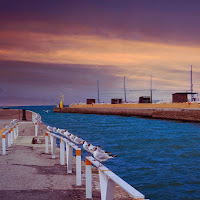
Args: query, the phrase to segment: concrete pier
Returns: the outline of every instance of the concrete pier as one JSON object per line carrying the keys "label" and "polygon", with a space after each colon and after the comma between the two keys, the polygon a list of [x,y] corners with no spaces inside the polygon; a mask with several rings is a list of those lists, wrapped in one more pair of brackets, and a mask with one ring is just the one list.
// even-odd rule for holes
{"label": "concrete pier", "polygon": [[[19,124],[19,135],[5,155],[0,154],[0,199],[7,200],[18,200],[27,199],[32,200],[45,199],[55,199],[59,200],[63,199],[72,200],[78,199],[81,200],[86,199],[85,184],[85,164],[82,160],[82,181],[84,183],[80,186],[76,186],[76,172],[75,157],[73,159],[72,174],[67,174],[67,165],[60,165],[60,152],[59,148],[56,148],[56,157],[54,160],[50,154],[45,154],[45,139],[46,126],[42,122],[39,126],[38,135],[35,139],[39,139],[39,143],[32,144],[33,138],[35,138],[35,124],[31,121],[21,122]],[[92,167],[93,175],[93,182],[92,191],[94,200],[101,199],[98,171],[96,168]],[[132,199],[129,195],[116,185],[114,200],[125,199]],[[1,122],[3,121],[4,125],[8,124],[9,120],[2,120],[2,117],[0,121]],[[2,149],[2,145],[0,141],[0,149]],[[0,128],[4,128],[0,123]]]}
{"label": "concrete pier", "polygon": [[59,109],[61,108],[54,108],[53,110],[54,112],[73,113],[94,114],[110,115],[131,116],[135,116],[149,118],[159,119],[176,120],[186,121],[195,122],[200,122],[200,108],[141,108],[121,107],[115,107],[111,108],[107,107],[106,108],[102,107],[78,107],[72,106],[74,107],[65,108]]}

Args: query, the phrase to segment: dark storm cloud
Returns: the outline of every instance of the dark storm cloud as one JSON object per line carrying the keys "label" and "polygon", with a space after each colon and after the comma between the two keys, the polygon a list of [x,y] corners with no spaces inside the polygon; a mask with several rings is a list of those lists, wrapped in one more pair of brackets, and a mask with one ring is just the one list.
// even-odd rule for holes
{"label": "dark storm cloud", "polygon": [[194,45],[198,45],[200,41],[199,37],[200,31],[200,15],[199,13],[200,1],[196,0],[186,1],[188,0],[161,0],[163,1],[155,0],[148,1],[144,0],[109,1],[105,0],[97,1],[98,0],[75,1],[55,1],[51,0],[45,1],[17,1],[5,0],[1,2],[0,11],[0,21],[1,25],[0,29],[5,30],[28,30],[34,32],[46,32],[56,34],[75,34],[100,35],[106,37],[112,37],[142,40],[149,40],[167,43],[189,43]]}
{"label": "dark storm cloud", "polygon": [[[23,85],[41,86],[42,87],[53,85],[54,87],[57,85],[65,85],[69,87],[73,86],[74,87],[84,87],[82,86],[88,87],[95,84],[98,79],[108,79],[104,81],[106,82],[111,81],[112,75],[109,73],[114,70],[114,66],[101,66],[70,64],[56,64],[34,63],[29,62],[9,61],[0,61],[0,68],[1,72],[0,77],[1,82],[9,80],[9,84],[11,83],[15,83]],[[111,83],[108,84],[112,85]]]}

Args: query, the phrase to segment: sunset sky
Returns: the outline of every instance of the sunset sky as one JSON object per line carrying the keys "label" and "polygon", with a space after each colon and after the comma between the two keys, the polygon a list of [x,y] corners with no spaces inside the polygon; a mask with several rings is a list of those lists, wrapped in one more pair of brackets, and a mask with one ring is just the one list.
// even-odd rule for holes
{"label": "sunset sky", "polygon": [[87,98],[97,98],[97,80],[99,80],[101,102],[110,102],[110,98],[123,98],[123,77],[126,76],[126,83],[127,91],[127,101],[138,101],[139,96],[146,96],[150,94],[150,76],[153,76],[153,100],[171,101],[171,94],[175,92],[190,90],[190,68],[193,64],[193,76],[194,92],[200,92],[200,0],[70,0],[16,0],[1,0],[0,5],[0,89],[0,106],[21,105],[49,105],[58,103],[60,99],[60,93],[63,92],[66,104],[85,102]]}

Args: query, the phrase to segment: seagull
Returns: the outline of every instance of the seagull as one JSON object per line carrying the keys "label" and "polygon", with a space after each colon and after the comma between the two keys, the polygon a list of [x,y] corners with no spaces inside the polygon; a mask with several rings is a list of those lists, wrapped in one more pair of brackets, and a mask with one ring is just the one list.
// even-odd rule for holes
{"label": "seagull", "polygon": [[53,127],[53,132],[57,133],[55,132],[57,132],[57,128],[55,127]]}
{"label": "seagull", "polygon": [[47,128],[49,131],[53,131],[53,127],[49,126],[47,126]]}
{"label": "seagull", "polygon": [[96,146],[92,145],[93,144],[88,144],[88,149],[91,154],[93,154],[94,150],[95,150]]}
{"label": "seagull", "polygon": [[83,147],[88,153],[88,157],[89,155],[89,146],[87,145],[89,145],[88,142],[89,141],[83,141]]}
{"label": "seagull", "polygon": [[89,151],[88,146],[88,145],[87,141],[83,141],[83,148],[87,151]]}
{"label": "seagull", "polygon": [[[110,155],[106,153],[102,153],[98,151],[97,147],[96,147],[94,152],[93,153],[94,158],[100,162],[103,163],[105,161],[106,161],[111,158],[118,157],[115,155]],[[100,168],[100,165],[99,166]]]}
{"label": "seagull", "polygon": [[51,111],[49,110],[43,110],[44,112],[49,113]]}
{"label": "seagull", "polygon": [[70,139],[73,143],[75,138],[76,136],[72,134],[70,135]]}
{"label": "seagull", "polygon": [[70,140],[72,139],[70,139],[71,133],[67,132],[69,133],[65,136]]}
{"label": "seagull", "polygon": [[11,127],[10,126],[6,126],[6,128],[9,132],[11,129]]}
{"label": "seagull", "polygon": [[66,130],[64,133],[65,137],[67,137],[67,139],[70,135],[70,133]]}
{"label": "seagull", "polygon": [[83,139],[82,139],[77,136],[76,137],[75,135],[74,142],[79,145],[80,148],[80,144],[83,144]]}
{"label": "seagull", "polygon": [[65,129],[59,129],[58,127],[57,133],[63,134],[65,131]]}
{"label": "seagull", "polygon": [[97,146],[97,151],[103,153],[111,154],[111,152],[108,152],[100,148],[100,146]]}

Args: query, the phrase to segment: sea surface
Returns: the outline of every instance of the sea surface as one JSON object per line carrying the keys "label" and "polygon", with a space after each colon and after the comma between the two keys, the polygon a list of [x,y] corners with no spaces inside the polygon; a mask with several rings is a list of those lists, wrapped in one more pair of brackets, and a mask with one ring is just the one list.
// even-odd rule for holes
{"label": "sea surface", "polygon": [[[89,114],[55,113],[53,113],[53,106],[28,106],[20,108],[31,110],[40,114],[44,123],[51,126],[55,126],[59,128],[64,128],[95,145],[101,145],[103,149],[119,156],[109,160],[104,163],[107,167],[131,185],[144,194],[146,198],[153,200],[167,200],[171,199],[176,200],[200,200],[200,123],[185,123],[176,121],[158,120],[132,117],[112,116]],[[48,114],[43,110],[51,110]]]}

